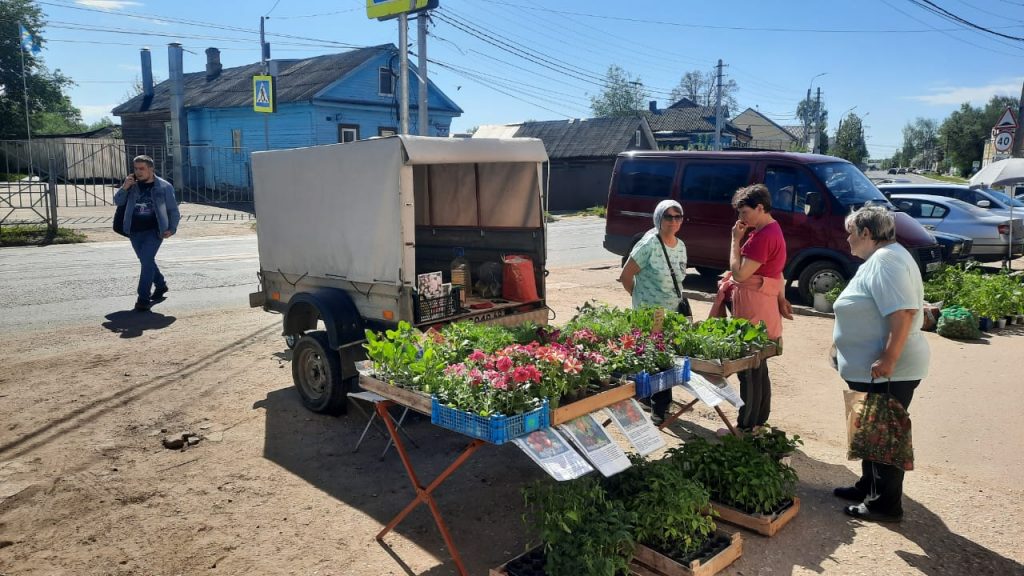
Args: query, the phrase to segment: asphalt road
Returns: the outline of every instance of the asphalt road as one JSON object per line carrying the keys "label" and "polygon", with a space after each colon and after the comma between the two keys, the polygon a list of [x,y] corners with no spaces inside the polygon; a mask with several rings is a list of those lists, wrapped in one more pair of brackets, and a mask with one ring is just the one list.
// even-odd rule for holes
{"label": "asphalt road", "polygon": [[[0,332],[4,334],[104,321],[107,314],[133,308],[139,264],[127,241],[116,241],[42,247],[0,248]],[[153,310],[168,315],[190,311],[248,306],[247,294],[257,288],[258,255],[255,235],[212,237],[167,241],[161,248],[157,261],[171,288],[167,301],[155,306]],[[603,249],[604,220],[595,218],[567,218],[548,225],[548,268],[614,261],[618,258]]]}

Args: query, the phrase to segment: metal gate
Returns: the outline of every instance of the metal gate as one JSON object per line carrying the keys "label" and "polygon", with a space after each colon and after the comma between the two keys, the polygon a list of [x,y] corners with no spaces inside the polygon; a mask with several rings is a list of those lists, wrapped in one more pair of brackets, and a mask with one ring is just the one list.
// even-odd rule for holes
{"label": "metal gate", "polygon": [[29,140],[0,140],[0,224],[8,220],[23,222],[55,222],[57,207],[71,208],[112,205],[114,193],[130,170],[133,157],[147,155],[154,159],[156,174],[174,183],[178,201],[208,204],[244,204],[252,202],[252,183],[248,149],[201,146],[180,147],[183,183],[173,182],[174,156],[164,146],[130,145],[119,139],[90,139],[63,137],[44,138]]}

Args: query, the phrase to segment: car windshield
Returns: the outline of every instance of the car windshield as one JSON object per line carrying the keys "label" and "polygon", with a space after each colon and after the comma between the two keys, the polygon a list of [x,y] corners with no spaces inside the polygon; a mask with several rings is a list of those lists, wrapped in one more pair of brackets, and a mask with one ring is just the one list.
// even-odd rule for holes
{"label": "car windshield", "polygon": [[1012,202],[1013,209],[1020,208],[1024,208],[1024,203],[1019,200],[1011,199],[1006,193],[991,189],[985,189],[986,192],[1008,207]]}
{"label": "car windshield", "polygon": [[885,197],[870,181],[863,173],[852,164],[845,162],[832,162],[812,165],[813,169],[818,177],[824,182],[834,198],[850,210],[854,210],[869,204],[890,205]]}

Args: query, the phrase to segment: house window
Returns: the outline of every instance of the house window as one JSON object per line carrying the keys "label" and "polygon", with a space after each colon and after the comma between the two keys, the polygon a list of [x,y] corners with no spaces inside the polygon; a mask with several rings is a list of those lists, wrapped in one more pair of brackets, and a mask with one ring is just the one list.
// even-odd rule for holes
{"label": "house window", "polygon": [[338,142],[341,143],[353,142],[359,139],[359,126],[351,124],[338,124]]}
{"label": "house window", "polygon": [[397,134],[397,129],[394,127],[378,127],[378,136],[386,137],[393,136]]}
{"label": "house window", "polygon": [[641,141],[642,135],[641,130],[637,129],[635,133],[635,144],[636,148],[641,146]]}
{"label": "house window", "polygon": [[241,152],[242,144],[242,129],[231,129],[231,145],[233,152],[237,154]]}
{"label": "house window", "polygon": [[382,96],[394,96],[394,77],[392,71],[387,67],[379,67],[378,93]]}

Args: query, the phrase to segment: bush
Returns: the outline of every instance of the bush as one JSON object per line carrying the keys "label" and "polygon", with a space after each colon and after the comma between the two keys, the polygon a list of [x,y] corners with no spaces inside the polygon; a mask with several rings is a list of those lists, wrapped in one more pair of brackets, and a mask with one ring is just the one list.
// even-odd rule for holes
{"label": "bush", "polygon": [[75,230],[64,228],[58,228],[55,232],[51,231],[44,225],[16,225],[12,226],[0,226],[0,246],[17,246],[78,243],[85,242],[87,238],[84,234]]}

